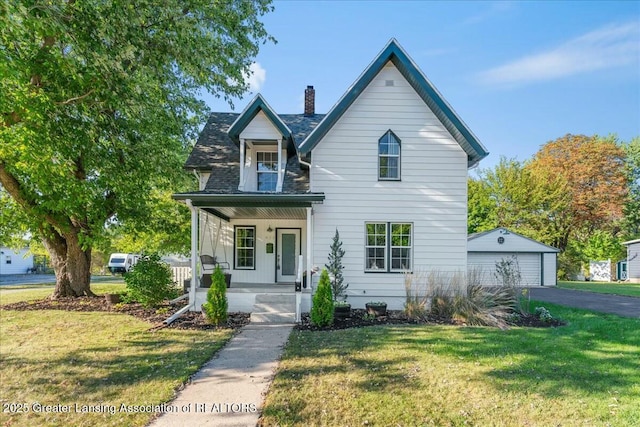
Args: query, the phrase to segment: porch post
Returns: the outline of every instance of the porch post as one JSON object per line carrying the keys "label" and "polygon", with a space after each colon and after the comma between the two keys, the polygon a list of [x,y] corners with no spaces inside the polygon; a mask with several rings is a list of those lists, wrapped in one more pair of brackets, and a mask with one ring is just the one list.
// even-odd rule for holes
{"label": "porch post", "polygon": [[199,216],[198,209],[193,206],[191,200],[187,198],[186,203],[191,212],[191,276],[189,292],[189,305],[192,311],[196,311],[196,289],[199,284],[198,282],[199,278],[197,273],[198,251],[198,228]]}
{"label": "porch post", "polygon": [[314,208],[310,207],[306,209],[307,213],[306,218],[307,223],[306,224],[306,247],[307,245],[306,253],[307,257],[306,264],[307,289],[312,290],[312,247],[313,231],[312,233],[313,224],[312,217]]}
{"label": "porch post", "polygon": [[279,138],[277,147],[278,151],[278,157],[277,184],[276,189],[277,193],[282,191],[283,181],[283,171],[284,167],[282,163],[282,138]]}
{"label": "porch post", "polygon": [[243,191],[244,189],[244,179],[245,157],[245,139],[243,138],[241,139],[240,140],[240,179],[239,186],[238,190]]}

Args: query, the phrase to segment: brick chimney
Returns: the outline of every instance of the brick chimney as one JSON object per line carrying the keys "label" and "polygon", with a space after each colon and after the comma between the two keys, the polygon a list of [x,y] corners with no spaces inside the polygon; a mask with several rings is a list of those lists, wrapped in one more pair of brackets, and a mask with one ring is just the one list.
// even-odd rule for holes
{"label": "brick chimney", "polygon": [[304,112],[304,116],[311,116],[315,114],[315,91],[313,86],[309,85],[305,90]]}

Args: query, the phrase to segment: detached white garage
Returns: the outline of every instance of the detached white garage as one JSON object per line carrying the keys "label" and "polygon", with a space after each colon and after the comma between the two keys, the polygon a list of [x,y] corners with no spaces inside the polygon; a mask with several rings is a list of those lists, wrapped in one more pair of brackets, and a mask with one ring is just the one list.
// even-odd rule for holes
{"label": "detached white garage", "polygon": [[629,241],[621,243],[627,247],[627,275],[629,282],[634,283],[640,283],[640,239]]}
{"label": "detached white garage", "polygon": [[476,268],[482,270],[486,284],[498,284],[495,276],[496,264],[503,259],[507,259],[512,256],[516,257],[520,270],[523,286],[555,286],[557,282],[557,254],[559,250],[503,228],[497,228],[493,230],[474,234],[468,236],[468,269]]}

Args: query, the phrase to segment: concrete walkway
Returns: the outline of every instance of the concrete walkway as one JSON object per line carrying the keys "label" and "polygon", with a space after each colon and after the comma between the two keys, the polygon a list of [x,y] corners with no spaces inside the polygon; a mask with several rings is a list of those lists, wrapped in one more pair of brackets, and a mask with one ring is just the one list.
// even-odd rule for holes
{"label": "concrete walkway", "polygon": [[613,295],[552,287],[529,287],[531,299],[571,307],[591,310],[599,312],[614,314],[625,317],[640,318],[640,298],[625,296]]}
{"label": "concrete walkway", "polygon": [[187,386],[180,392],[175,400],[166,404],[168,411],[151,423],[150,427],[205,426],[225,427],[236,426],[256,426],[262,409],[263,401],[273,377],[284,346],[293,327],[291,324],[249,324],[230,340],[224,348],[198,371]]}

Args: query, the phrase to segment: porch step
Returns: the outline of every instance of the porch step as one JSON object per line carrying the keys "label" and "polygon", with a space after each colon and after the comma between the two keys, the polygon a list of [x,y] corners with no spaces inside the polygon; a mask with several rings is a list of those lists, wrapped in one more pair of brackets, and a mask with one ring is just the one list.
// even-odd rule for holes
{"label": "porch step", "polygon": [[255,303],[250,318],[252,323],[295,323],[295,295],[288,294],[258,294],[255,298]]}

